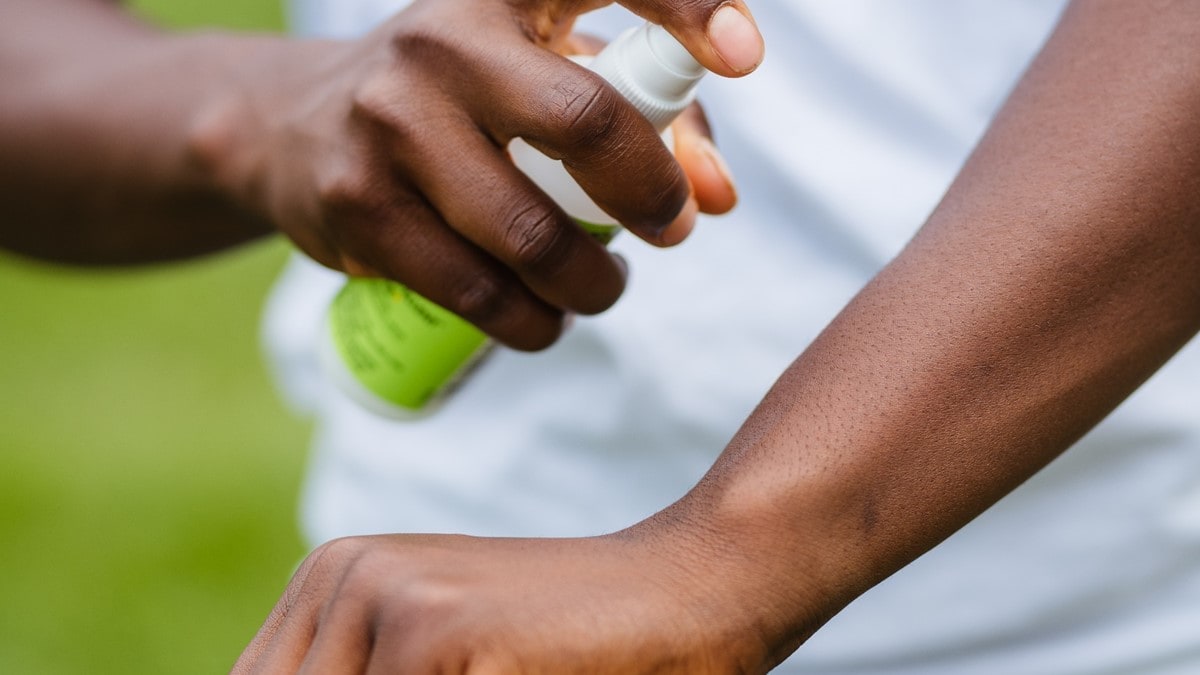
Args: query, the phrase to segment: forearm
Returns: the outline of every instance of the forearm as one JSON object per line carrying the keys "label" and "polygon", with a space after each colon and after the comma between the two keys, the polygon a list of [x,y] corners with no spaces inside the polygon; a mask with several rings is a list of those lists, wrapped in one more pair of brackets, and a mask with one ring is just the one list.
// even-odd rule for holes
{"label": "forearm", "polygon": [[278,39],[247,36],[164,34],[127,16],[117,5],[97,0],[10,0],[0,10],[0,156],[0,202],[6,210],[0,225],[0,246],[47,259],[89,264],[130,263],[186,257],[218,249],[267,233],[270,226],[231,191],[232,182],[205,159],[206,125],[245,90],[249,68],[270,68]]}
{"label": "forearm", "polygon": [[1200,12],[1194,3],[1087,3],[1074,5],[934,214],[902,254],[875,278],[782,377],[698,488],[665,516],[705,523],[724,545],[716,548],[758,574],[774,617],[772,640],[784,632],[791,646],[857,595],[941,541],[1037,471],[1103,418],[1193,336],[1200,325],[1200,104]]}

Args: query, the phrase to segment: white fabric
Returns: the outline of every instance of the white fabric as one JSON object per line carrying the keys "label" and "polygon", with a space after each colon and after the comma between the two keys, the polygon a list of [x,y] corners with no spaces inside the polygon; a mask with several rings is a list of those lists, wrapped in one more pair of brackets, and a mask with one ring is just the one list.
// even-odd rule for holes
{"label": "white fabric", "polygon": [[[675,250],[657,251],[625,235],[615,245],[632,263],[631,284],[618,306],[602,317],[580,320],[559,345],[537,356],[500,352],[435,418],[405,425],[374,418],[343,397],[315,371],[314,335],[339,276],[298,260],[289,268],[269,304],[265,338],[288,396],[318,421],[303,509],[304,530],[314,543],[350,533],[439,531],[491,535],[587,535],[624,527],[672,502],[696,482],[775,378],[875,271],[897,251],[930,212],[1004,96],[1051,29],[1062,4],[1043,1],[844,0],[839,2],[755,2],[770,53],[760,72],[739,81],[705,80],[702,91],[721,145],[740,180],[742,204],[733,216],[703,221],[694,237]],[[813,673],[1011,674],[1200,673],[1200,349],[1193,344],[1074,449],[951,539],[850,606],[777,671]],[[385,0],[297,0],[294,15],[300,33],[348,36],[389,15],[398,3]],[[629,20],[622,12],[607,10],[583,23],[605,35]]]}

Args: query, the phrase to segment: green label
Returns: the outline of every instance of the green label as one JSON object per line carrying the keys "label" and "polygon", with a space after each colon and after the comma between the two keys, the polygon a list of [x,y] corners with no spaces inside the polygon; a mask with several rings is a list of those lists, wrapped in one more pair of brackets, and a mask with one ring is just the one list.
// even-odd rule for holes
{"label": "green label", "polygon": [[333,302],[329,316],[331,333],[335,349],[350,373],[368,390],[388,402],[413,410],[419,410],[436,397],[448,392],[451,386],[485,350],[488,341],[486,335],[466,321],[399,284],[387,280],[354,278],[348,281]]}
{"label": "green label", "polygon": [[[420,410],[433,400],[449,395],[488,351],[491,344],[486,335],[469,323],[400,284],[385,279],[349,279],[332,303],[329,314],[330,331],[336,352],[352,376],[368,390],[385,401],[415,411]],[[619,225],[596,224],[576,219],[579,226],[606,245],[622,230]]]}

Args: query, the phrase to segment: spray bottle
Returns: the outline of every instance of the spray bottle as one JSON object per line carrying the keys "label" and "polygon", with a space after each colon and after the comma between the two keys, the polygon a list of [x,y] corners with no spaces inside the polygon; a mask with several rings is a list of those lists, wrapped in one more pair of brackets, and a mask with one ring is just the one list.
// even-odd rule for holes
{"label": "spray bottle", "polygon": [[[379,279],[349,279],[330,306],[321,353],[324,369],[341,389],[368,410],[394,419],[410,419],[429,414],[459,386],[495,345],[482,331],[452,313],[395,282]],[[590,61],[578,60],[605,79],[647,118],[672,148],[668,125],[694,100],[695,86],[705,71],[664,28],[646,23],[621,35]],[[513,162],[586,231],[606,244],[620,231],[620,226],[591,200],[557,160],[544,156],[518,137],[508,147]]]}

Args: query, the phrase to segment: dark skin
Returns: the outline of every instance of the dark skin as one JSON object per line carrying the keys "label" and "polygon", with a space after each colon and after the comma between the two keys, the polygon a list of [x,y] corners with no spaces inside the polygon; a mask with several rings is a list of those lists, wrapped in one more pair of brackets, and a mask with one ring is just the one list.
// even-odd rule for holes
{"label": "dark skin", "polygon": [[680,502],[627,530],[604,537],[562,540],[508,540],[398,535],[337,540],[309,556],[234,672],[409,673],[761,673],[778,664],[847,603],[954,532],[1048,463],[1119,404],[1200,330],[1200,66],[1200,3],[1093,1],[1074,3],[936,210],[909,245],[850,304],[780,379],[703,480]]}
{"label": "dark skin", "polygon": [[[340,42],[222,34],[169,35],[136,21],[112,3],[95,0],[9,0],[0,10],[0,199],[8,216],[0,227],[0,246],[32,256],[82,264],[127,264],[179,259],[211,252],[280,230],[321,263],[353,274],[391,277],[459,314],[501,341],[519,349],[542,349],[558,338],[567,313],[597,313],[609,307],[625,289],[624,265],[580,229],[509,162],[504,147],[518,135],[563,163],[597,203],[637,235],[658,246],[672,245],[687,236],[698,210],[723,213],[733,206],[735,193],[695,110],[677,125],[679,165],[645,120],[597,76],[553,53],[581,49],[568,35],[574,14],[606,2],[494,0],[422,0],[360,40]],[[762,52],[745,56],[744,39],[729,53],[751,61],[731,68],[712,47],[729,41],[729,30],[704,32],[721,1],[671,3],[660,0],[628,0],[630,8],[666,22],[710,68],[732,76],[752,69]],[[740,4],[725,11],[748,17]]]}
{"label": "dark skin", "polygon": [[[1200,73],[1200,6],[1193,2],[1093,0],[1074,4],[934,214],[904,251],[868,285],[781,378],[701,483],[674,506],[618,534],[585,539],[511,540],[399,535],[338,540],[313,552],[235,668],[235,672],[697,673],[763,672],[784,659],[844,605],[958,529],[1074,443],[1200,330]],[[37,104],[23,97],[3,102],[2,156],[27,145],[10,113]],[[553,34],[577,6],[555,5],[559,11],[539,14],[527,36]],[[222,156],[222,107],[199,146],[201,158]],[[66,172],[75,190],[97,176],[123,175],[118,151],[102,173]],[[33,12],[38,2],[19,0],[7,4]],[[4,178],[41,184],[8,168]],[[74,141],[108,148],[102,137]],[[160,194],[144,185],[128,194]],[[237,185],[237,161],[226,179]],[[5,240],[39,237],[24,231]]]}

